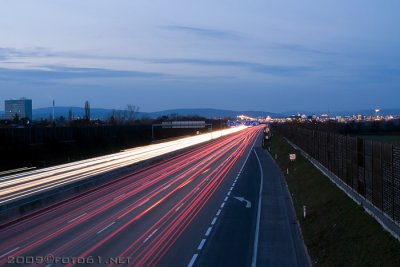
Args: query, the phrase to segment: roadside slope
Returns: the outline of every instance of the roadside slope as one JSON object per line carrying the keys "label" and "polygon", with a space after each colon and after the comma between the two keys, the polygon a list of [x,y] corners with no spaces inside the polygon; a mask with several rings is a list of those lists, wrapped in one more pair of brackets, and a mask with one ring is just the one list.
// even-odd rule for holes
{"label": "roadside slope", "polygon": [[[297,153],[297,159],[294,163],[289,162],[288,154],[297,152],[281,137],[275,135],[268,145],[272,156],[277,158],[277,162],[284,172],[294,203],[297,216],[300,222],[304,238],[314,266],[400,266],[400,243],[387,232],[359,206],[350,199],[327,178],[321,173],[307,160]],[[304,204],[307,208],[307,218],[302,220]]]}

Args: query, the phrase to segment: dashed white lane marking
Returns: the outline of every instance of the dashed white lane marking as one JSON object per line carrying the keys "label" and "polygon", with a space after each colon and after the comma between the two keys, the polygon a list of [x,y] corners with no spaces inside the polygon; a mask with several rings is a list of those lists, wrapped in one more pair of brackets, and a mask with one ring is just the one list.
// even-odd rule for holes
{"label": "dashed white lane marking", "polygon": [[235,182],[231,185],[234,186],[235,186],[236,182]]}
{"label": "dashed white lane marking", "polygon": [[[221,208],[217,211],[216,216],[216,217],[214,217],[211,223],[211,225],[214,225],[216,223],[217,219],[217,216],[219,216],[221,212],[221,209],[224,207],[225,203],[230,195],[234,186],[242,171],[252,151],[254,146],[257,139],[257,137],[256,137],[253,143],[245,160],[233,184],[233,185],[228,192],[223,203],[221,204]],[[199,255],[197,253],[193,255],[188,265],[188,267],[193,267],[194,264]],[[207,239],[202,239],[198,247],[198,250],[201,250],[203,247]],[[212,231],[212,227],[209,227],[206,232],[205,235],[205,236],[209,236],[210,232]],[[200,188],[196,188],[196,192],[198,189]]]}
{"label": "dashed white lane marking", "polygon": [[70,223],[86,215],[87,213],[86,212],[68,221],[68,223]]}
{"label": "dashed white lane marking", "polygon": [[175,211],[177,211],[185,204],[183,203],[181,204],[177,207]]}
{"label": "dashed white lane marking", "polygon": [[209,171],[210,169],[209,167],[208,169],[202,172],[201,174],[203,174]]}
{"label": "dashed white lane marking", "polygon": [[205,236],[209,236],[210,233],[212,229],[212,227],[209,227],[206,232],[205,235]]}
{"label": "dashed white lane marking", "polygon": [[194,264],[198,256],[198,254],[194,254],[192,257],[192,258],[189,263],[188,266],[188,267],[192,267]]}
{"label": "dashed white lane marking", "polygon": [[158,228],[154,230],[143,242],[144,243],[148,241],[158,230]]}
{"label": "dashed white lane marking", "polygon": [[114,222],[111,223],[96,233],[99,234],[101,233],[110,227],[114,224],[116,223]]}
{"label": "dashed white lane marking", "polygon": [[165,190],[171,186],[171,184],[169,184],[165,186],[162,190]]}
{"label": "dashed white lane marking", "polygon": [[0,258],[4,258],[2,257],[6,256],[19,249],[21,247],[17,247],[7,252],[0,256]]}
{"label": "dashed white lane marking", "polygon": [[206,239],[202,239],[198,247],[198,250],[202,250],[203,247],[206,241]]}
{"label": "dashed white lane marking", "polygon": [[114,198],[114,200],[115,200],[125,195],[127,193],[124,193]]}
{"label": "dashed white lane marking", "polygon": [[149,201],[151,199],[149,198],[146,199],[139,204],[138,203],[138,207],[139,207],[143,205]]}

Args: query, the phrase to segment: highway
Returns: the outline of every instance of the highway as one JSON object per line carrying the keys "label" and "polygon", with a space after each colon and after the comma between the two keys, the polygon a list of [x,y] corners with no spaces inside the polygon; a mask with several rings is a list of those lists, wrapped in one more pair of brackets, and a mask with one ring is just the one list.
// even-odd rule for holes
{"label": "highway", "polygon": [[[10,225],[0,227],[0,265],[15,261],[28,266],[41,262],[40,266],[72,266],[78,263],[105,264],[109,266],[193,266],[198,256],[194,257],[193,251],[205,245],[201,238],[207,228],[217,222],[218,210],[222,210],[224,204],[220,206],[220,201],[232,199],[231,193],[238,176],[251,152],[261,127],[240,128],[219,134],[219,138],[170,159],[115,180],[107,186],[58,205],[51,209]],[[58,186],[58,184],[102,172],[128,164],[136,157],[149,156],[171,150],[171,144],[158,144],[156,151],[146,149],[123,152],[113,155],[47,169],[46,172],[37,170],[26,174],[19,174],[2,180],[0,190],[15,190],[13,191],[0,191],[2,196],[1,201],[8,202],[37,190],[46,190],[50,186]],[[200,136],[196,139],[186,140],[172,146],[181,148],[216,138],[213,136]],[[253,243],[253,238],[249,238],[249,242]]]}
{"label": "highway", "polygon": [[32,196],[55,188],[60,187],[117,169],[126,166],[130,165],[185,148],[218,138],[243,130],[243,126],[195,136],[184,138],[173,141],[136,148],[122,152],[109,155],[52,167],[35,170],[7,176],[0,178],[0,205],[2,205]]}

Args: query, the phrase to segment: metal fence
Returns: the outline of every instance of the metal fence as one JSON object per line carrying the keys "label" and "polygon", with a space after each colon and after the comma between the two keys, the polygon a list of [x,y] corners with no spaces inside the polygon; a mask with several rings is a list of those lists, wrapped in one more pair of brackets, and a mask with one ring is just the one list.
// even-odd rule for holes
{"label": "metal fence", "polygon": [[400,145],[379,142],[328,132],[306,129],[292,125],[276,124],[272,127],[275,132],[284,136],[301,148],[311,156],[322,164],[367,200],[372,203],[395,221],[400,223]]}

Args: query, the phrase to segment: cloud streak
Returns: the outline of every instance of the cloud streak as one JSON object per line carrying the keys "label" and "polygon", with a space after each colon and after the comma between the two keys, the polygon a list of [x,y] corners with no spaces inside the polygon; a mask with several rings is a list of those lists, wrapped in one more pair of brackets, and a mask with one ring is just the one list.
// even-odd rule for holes
{"label": "cloud streak", "polygon": [[253,72],[259,73],[268,74],[279,76],[292,76],[308,72],[320,70],[321,68],[311,66],[281,65],[264,64],[242,61],[218,60],[189,59],[160,59],[151,61],[152,63],[163,64],[186,64],[190,65],[211,66],[224,66],[245,68]]}
{"label": "cloud streak", "polygon": [[209,29],[196,27],[192,27],[175,25],[168,25],[166,26],[162,26],[161,28],[171,31],[174,31],[192,35],[199,37],[205,38],[216,39],[223,39],[234,40],[241,39],[241,37],[236,33],[232,31],[219,30],[213,29]]}
{"label": "cloud streak", "polygon": [[303,53],[307,53],[323,55],[337,55],[336,53],[322,50],[311,48],[303,45],[295,44],[275,44],[270,46],[273,50],[274,49],[289,51],[299,53],[297,52]]}
{"label": "cloud streak", "polygon": [[94,68],[64,67],[66,66],[44,66],[40,69],[20,69],[0,68],[0,80],[17,81],[34,81],[57,80],[77,79],[82,78],[105,78],[128,77],[145,77],[143,78],[160,77],[165,74],[153,72],[127,71],[106,69]]}
{"label": "cloud streak", "polygon": [[[21,50],[5,48],[0,48],[0,60],[3,58],[7,60],[24,57],[39,57],[43,58],[50,57],[79,58],[111,60],[138,61],[154,64],[182,64],[198,66],[223,66],[244,68],[252,72],[268,74],[280,76],[291,76],[307,72],[319,70],[320,68],[308,66],[295,66],[264,64],[245,61],[233,60],[204,59],[188,58],[164,58],[154,59],[133,57],[107,56],[73,53],[74,52],[53,51],[47,48],[38,48],[30,50]],[[73,68],[69,69],[63,66],[63,74],[55,72],[59,67],[50,66],[49,75],[56,77],[60,77],[62,76],[69,77],[74,75],[93,76],[100,72],[101,69],[87,69]],[[106,76],[112,75],[135,76],[141,76],[158,74],[159,77],[161,73],[131,72],[113,72],[109,71],[100,74]],[[315,51],[301,46],[293,45],[294,46],[286,45],[284,47],[292,47],[294,50],[296,46],[301,48],[296,49],[302,51]],[[27,75],[28,71],[23,74]]]}

